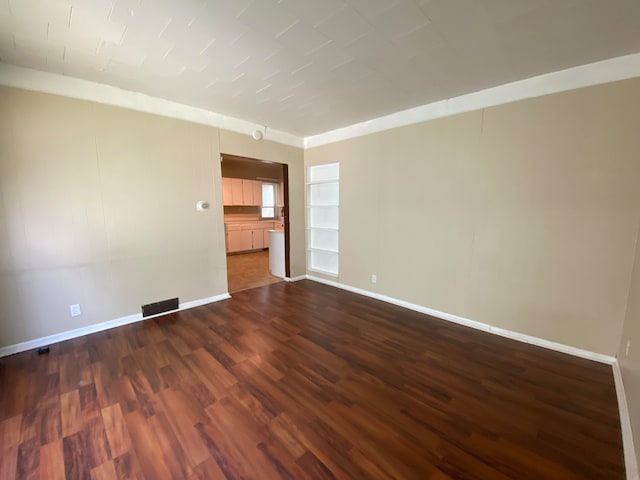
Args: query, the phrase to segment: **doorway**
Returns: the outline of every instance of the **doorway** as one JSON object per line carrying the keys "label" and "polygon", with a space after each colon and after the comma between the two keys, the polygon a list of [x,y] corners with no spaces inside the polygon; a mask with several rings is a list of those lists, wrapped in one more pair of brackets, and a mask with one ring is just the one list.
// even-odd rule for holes
{"label": "doorway", "polygon": [[289,274],[289,268],[288,165],[227,154],[221,154],[224,219],[227,260],[227,272],[229,292],[234,293],[240,291],[283,281]]}

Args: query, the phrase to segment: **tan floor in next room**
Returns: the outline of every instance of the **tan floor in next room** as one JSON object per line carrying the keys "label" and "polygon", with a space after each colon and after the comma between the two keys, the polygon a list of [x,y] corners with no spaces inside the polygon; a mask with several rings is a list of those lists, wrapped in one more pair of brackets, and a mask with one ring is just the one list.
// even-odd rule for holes
{"label": "tan floor in next room", "polygon": [[227,256],[228,286],[230,294],[236,292],[265,285],[281,282],[282,279],[272,276],[269,270],[269,253],[267,249],[259,252],[230,255]]}

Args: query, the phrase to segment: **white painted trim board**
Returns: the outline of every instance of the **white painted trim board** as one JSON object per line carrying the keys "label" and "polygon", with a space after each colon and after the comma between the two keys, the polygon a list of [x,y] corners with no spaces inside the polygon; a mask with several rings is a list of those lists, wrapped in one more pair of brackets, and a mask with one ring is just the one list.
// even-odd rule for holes
{"label": "white painted trim board", "polygon": [[433,309],[409,302],[355,287],[311,275],[307,275],[308,279],[321,283],[396,305],[458,324],[526,343],[606,364],[613,365],[616,361],[615,357],[597,353],[532,336],[493,326],[477,321]]}
{"label": "white painted trim board", "polygon": [[640,480],[633,439],[627,401],[620,369],[617,358],[577,348],[500,328],[454,315],[432,309],[384,295],[311,275],[307,275],[307,279],[383,301],[458,324],[519,341],[594,361],[611,365],[614,379],[618,403],[624,452],[625,466],[628,480]]}
{"label": "white painted trim board", "polygon": [[229,292],[222,294],[179,304],[178,309],[154,315],[143,317],[141,313],[134,314],[95,324],[47,336],[8,346],[0,347],[0,358],[17,353],[36,348],[94,333],[129,324],[146,320],[171,313],[180,311],[215,302],[230,298]]}
{"label": "white painted trim board", "polygon": [[624,452],[625,463],[625,467],[627,475],[627,480],[640,480],[640,474],[638,467],[637,460],[635,456],[635,450],[630,415],[620,366],[617,360],[612,365],[615,385],[618,403]]}
{"label": "white painted trim board", "polygon": [[[361,136],[511,102],[600,84],[640,77],[640,52],[545,74],[434,102],[304,138],[287,132],[267,128],[264,139],[305,149],[337,142]],[[0,63],[0,85],[30,90],[86,100],[203,124],[249,135],[256,129],[264,130],[265,126],[203,109],[87,80]]]}
{"label": "white painted trim board", "polygon": [[284,280],[287,282],[295,282],[306,279],[307,277],[307,275],[298,275],[300,276],[290,277],[284,277]]}
{"label": "white painted trim board", "polygon": [[[612,365],[620,417],[626,470],[628,480],[640,480],[635,453],[627,402],[619,364],[616,358],[580,349],[495,327],[479,322],[467,319],[355,287],[309,275],[301,275],[291,278],[285,276],[285,281],[292,282],[307,279],[380,300],[455,323],[516,340],[603,363]],[[167,314],[231,298],[229,292],[218,295],[179,304],[179,309],[146,317],[139,313],[100,323],[0,348],[0,358],[13,354],[89,334],[153,318]]]}
{"label": "white painted trim board", "polygon": [[498,105],[541,96],[590,86],[633,78],[640,76],[640,53],[636,53],[541,75],[501,85],[416,107],[330,131],[304,138],[304,149],[311,148],[383,131]]}
{"label": "white painted trim board", "polygon": [[461,325],[548,349],[602,363],[611,365],[618,403],[623,444],[626,471],[628,480],[640,480],[628,408],[621,372],[617,359],[614,357],[593,352],[504,329],[432,309],[384,295],[311,275],[306,275],[307,279],[396,305]]}
{"label": "white painted trim board", "polygon": [[216,127],[244,134],[249,135],[256,129],[264,132],[264,139],[287,145],[303,148],[303,138],[275,129],[269,128],[265,130],[265,126],[244,120],[195,107],[148,95],[78,78],[20,67],[0,62],[0,85],[46,93],[120,107],[132,110],[139,111]]}

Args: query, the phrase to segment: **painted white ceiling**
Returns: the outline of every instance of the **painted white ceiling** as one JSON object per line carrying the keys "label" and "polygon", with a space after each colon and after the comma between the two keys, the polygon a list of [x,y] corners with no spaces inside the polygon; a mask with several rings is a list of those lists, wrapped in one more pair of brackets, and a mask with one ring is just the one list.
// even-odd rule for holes
{"label": "painted white ceiling", "polygon": [[640,51],[640,0],[55,0],[0,0],[0,61],[7,63],[99,82],[232,116],[301,136],[309,136],[423,104],[546,73]]}

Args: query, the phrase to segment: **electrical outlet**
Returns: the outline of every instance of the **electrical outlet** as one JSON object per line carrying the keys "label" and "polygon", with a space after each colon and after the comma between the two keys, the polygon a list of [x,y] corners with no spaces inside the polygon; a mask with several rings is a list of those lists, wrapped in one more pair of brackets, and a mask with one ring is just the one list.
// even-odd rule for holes
{"label": "electrical outlet", "polygon": [[373,274],[372,276],[371,274],[371,283],[375,284],[377,281],[377,275]]}
{"label": "electrical outlet", "polygon": [[81,309],[79,304],[73,304],[75,305],[70,305],[70,312],[72,317],[79,316],[81,315]]}
{"label": "electrical outlet", "polygon": [[630,349],[631,345],[631,341],[629,338],[626,345],[625,356],[628,356],[629,354]]}

